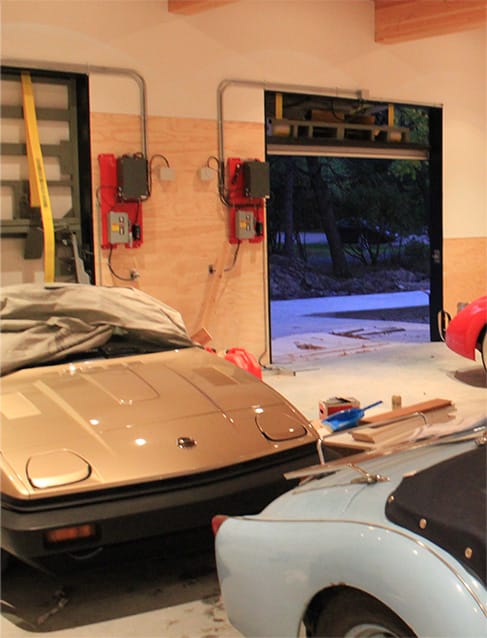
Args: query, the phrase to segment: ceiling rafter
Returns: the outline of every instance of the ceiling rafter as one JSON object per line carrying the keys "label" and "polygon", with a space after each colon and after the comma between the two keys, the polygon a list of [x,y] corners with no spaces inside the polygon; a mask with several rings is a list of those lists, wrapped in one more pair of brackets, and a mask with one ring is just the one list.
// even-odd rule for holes
{"label": "ceiling rafter", "polygon": [[[386,44],[404,42],[429,37],[454,33],[481,27],[487,22],[487,0],[373,0],[375,12],[375,42]],[[184,15],[192,15],[229,4],[238,2],[241,0],[167,0],[168,13]]]}
{"label": "ceiling rafter", "polygon": [[449,34],[481,27],[487,20],[487,0],[374,0],[375,6],[375,41],[386,44],[402,42],[440,35]]}
{"label": "ceiling rafter", "polygon": [[168,12],[171,13],[187,15],[191,15],[217,7],[235,2],[238,0],[168,0]]}

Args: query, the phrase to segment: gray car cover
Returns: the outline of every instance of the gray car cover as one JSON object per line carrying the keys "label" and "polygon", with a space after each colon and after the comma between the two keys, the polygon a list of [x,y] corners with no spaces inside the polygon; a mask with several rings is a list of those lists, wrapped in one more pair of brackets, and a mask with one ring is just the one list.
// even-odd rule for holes
{"label": "gray car cover", "polygon": [[180,313],[146,293],[134,288],[98,286],[75,283],[55,283],[51,284],[22,284],[5,287],[1,290],[0,305],[1,355],[0,372],[4,375],[23,367],[53,362],[72,354],[84,352],[105,345],[114,335],[154,345],[162,349],[193,346]]}

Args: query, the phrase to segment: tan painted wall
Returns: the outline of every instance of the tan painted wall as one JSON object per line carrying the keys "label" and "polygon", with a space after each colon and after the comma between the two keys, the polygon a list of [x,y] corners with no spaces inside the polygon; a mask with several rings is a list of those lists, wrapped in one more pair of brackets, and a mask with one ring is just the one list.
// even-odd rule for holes
{"label": "tan painted wall", "polygon": [[[371,98],[444,105],[444,166],[445,308],[485,292],[485,241],[487,236],[486,181],[487,168],[486,61],[487,28],[393,45],[375,44],[372,0],[244,0],[192,16],[170,15],[165,0],[21,0],[2,0],[2,58],[6,59],[45,60],[57,63],[111,67],[135,68],[146,80],[149,121],[149,156],[158,152],[167,156],[176,173],[175,183],[155,183],[151,200],[144,206],[146,243],[140,250],[117,250],[112,263],[119,269],[135,267],[142,273],[137,285],[180,308],[191,331],[199,327],[207,298],[217,301],[206,321],[218,348],[238,344],[260,355],[265,349],[266,317],[265,257],[262,246],[243,246],[235,268],[224,275],[215,290],[207,265],[217,263],[225,245],[224,213],[216,195],[215,183],[201,183],[196,170],[217,152],[216,95],[220,81],[233,78],[322,87],[367,90]],[[139,152],[138,89],[132,80],[110,74],[90,73],[94,171],[96,188],[96,154]],[[263,90],[232,88],[225,94],[226,156],[261,157],[263,146]],[[111,280],[102,264],[102,282]]]}

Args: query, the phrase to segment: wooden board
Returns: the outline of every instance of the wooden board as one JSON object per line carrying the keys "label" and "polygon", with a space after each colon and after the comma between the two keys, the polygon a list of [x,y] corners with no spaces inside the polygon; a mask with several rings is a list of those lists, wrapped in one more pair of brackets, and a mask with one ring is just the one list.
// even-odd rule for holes
{"label": "wooden board", "polygon": [[362,419],[358,427],[331,435],[325,439],[325,445],[351,451],[370,450],[376,447],[392,445],[409,439],[425,425],[446,422],[452,418],[451,414],[455,409],[451,400],[438,398],[414,404]]}
{"label": "wooden board", "polygon": [[361,421],[361,423],[373,424],[374,423],[379,424],[382,422],[412,414],[416,412],[429,412],[432,410],[436,410],[453,405],[451,400],[437,398],[396,409],[373,416],[365,416]]}
{"label": "wooden board", "polygon": [[352,438],[356,441],[362,441],[377,445],[387,445],[399,440],[403,440],[414,437],[416,433],[428,428],[428,426],[438,423],[447,422],[453,418],[452,413],[453,409],[452,405],[447,407],[428,411],[427,413],[415,414],[408,415],[387,425],[381,425],[378,423],[370,427],[359,427],[351,431]]}

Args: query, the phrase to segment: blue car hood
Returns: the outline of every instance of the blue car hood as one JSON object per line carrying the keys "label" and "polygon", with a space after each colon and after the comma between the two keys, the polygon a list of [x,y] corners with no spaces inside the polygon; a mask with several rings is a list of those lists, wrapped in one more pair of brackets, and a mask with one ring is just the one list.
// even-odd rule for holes
{"label": "blue car hood", "polygon": [[369,520],[383,523],[386,519],[384,512],[385,505],[389,496],[397,487],[405,476],[411,475],[476,447],[475,439],[479,438],[487,425],[487,419],[483,418],[472,424],[468,431],[431,442],[421,442],[399,450],[384,450],[378,457],[372,454],[354,455],[292,473],[288,478],[299,478],[301,483],[271,503],[260,515],[266,518],[307,520],[326,519]]}

